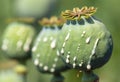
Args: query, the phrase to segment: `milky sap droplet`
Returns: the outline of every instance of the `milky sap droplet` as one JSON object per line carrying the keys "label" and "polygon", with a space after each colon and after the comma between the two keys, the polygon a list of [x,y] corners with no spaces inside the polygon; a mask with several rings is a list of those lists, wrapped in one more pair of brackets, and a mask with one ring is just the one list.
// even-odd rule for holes
{"label": "milky sap droplet", "polygon": [[89,44],[90,42],[91,37],[89,37],[86,39],[86,43]]}
{"label": "milky sap droplet", "polygon": [[56,46],[56,39],[52,41],[50,46],[52,47],[50,48],[54,49]]}

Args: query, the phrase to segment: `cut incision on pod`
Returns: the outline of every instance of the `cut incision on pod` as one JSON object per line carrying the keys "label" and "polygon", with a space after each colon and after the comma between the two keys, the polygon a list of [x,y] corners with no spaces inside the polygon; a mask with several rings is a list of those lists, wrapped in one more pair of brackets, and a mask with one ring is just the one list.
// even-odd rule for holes
{"label": "cut incision on pod", "polygon": [[2,45],[1,47],[2,49],[7,55],[8,56],[12,58],[19,58],[28,57],[28,54],[27,54],[30,50],[30,48],[33,38],[35,34],[35,31],[32,26],[20,23],[15,22],[10,24],[9,24],[7,28],[6,28],[4,33],[3,36]]}
{"label": "cut incision on pod", "polygon": [[[62,12],[62,16],[68,21],[63,25],[60,35],[61,33],[62,38],[59,38],[59,51],[61,52],[61,56],[64,61],[69,67],[78,69],[83,71],[90,71],[94,69],[98,68],[102,66],[108,61],[111,56],[113,46],[112,42],[112,38],[110,32],[108,31],[103,23],[96,19],[92,16],[96,11],[96,8],[92,7],[84,7],[80,9],[79,8],[75,8],[72,10],[67,10],[64,12]],[[86,73],[88,72],[84,72]]]}
{"label": "cut incision on pod", "polygon": [[44,18],[41,22],[40,20],[40,24],[44,27],[43,28],[36,39],[34,43],[34,45],[32,49],[32,55],[35,66],[37,66],[37,67],[40,72],[47,73],[53,73],[55,77],[56,76],[61,76],[59,77],[58,78],[58,79],[54,78],[52,82],[55,81],[53,82],[58,82],[54,80],[58,80],[60,78],[62,78],[62,77],[59,73],[66,70],[67,68],[66,66],[60,58],[59,59],[60,54],[58,50],[57,49],[59,41],[57,39],[59,32],[60,34],[60,29],[63,22],[65,22],[61,19],[56,18],[58,17],[51,17],[50,19],[46,18]]}

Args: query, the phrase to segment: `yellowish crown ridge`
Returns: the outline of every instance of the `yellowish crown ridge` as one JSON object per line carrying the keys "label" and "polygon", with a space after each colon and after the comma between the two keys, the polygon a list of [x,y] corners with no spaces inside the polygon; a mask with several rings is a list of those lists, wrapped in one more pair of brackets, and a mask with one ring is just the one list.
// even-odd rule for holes
{"label": "yellowish crown ridge", "polygon": [[6,19],[7,24],[8,23],[15,22],[20,22],[29,23],[33,23],[35,20],[35,18],[29,17],[28,18],[24,17],[20,17],[16,18],[10,18]]}
{"label": "yellowish crown ridge", "polygon": [[52,16],[52,17],[48,19],[49,18],[43,18],[42,20],[38,21],[39,24],[43,26],[55,26],[55,25],[59,26],[64,25],[62,24],[66,21],[61,17],[59,17],[59,18],[55,16]]}
{"label": "yellowish crown ridge", "polygon": [[78,19],[76,20],[81,19],[82,16],[86,17],[86,18],[91,16],[92,15],[96,12],[97,8],[84,6],[84,7],[81,8],[81,9],[77,7],[75,8],[72,9],[74,10],[67,10],[61,13],[62,17],[64,17],[67,21],[67,19],[70,20],[74,20]]}

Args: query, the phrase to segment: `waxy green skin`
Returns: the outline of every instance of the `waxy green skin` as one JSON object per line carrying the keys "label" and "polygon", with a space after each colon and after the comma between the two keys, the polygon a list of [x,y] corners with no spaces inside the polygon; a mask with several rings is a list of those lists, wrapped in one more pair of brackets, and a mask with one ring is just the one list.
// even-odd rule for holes
{"label": "waxy green skin", "polygon": [[85,24],[83,25],[78,24],[78,22],[75,23],[77,24],[71,24],[73,23],[68,24],[64,24],[61,31],[59,39],[59,48],[58,48],[61,54],[61,56],[64,62],[70,67],[75,68],[86,71],[90,70],[103,66],[109,59],[111,55],[112,51],[112,45],[113,47],[111,35],[107,29],[106,29],[105,25],[97,20],[96,20],[92,18],[92,21],[93,19],[94,23],[89,23],[85,20],[84,16],[82,19],[84,20]]}
{"label": "waxy green skin", "polygon": [[1,47],[3,51],[7,54],[7,56],[14,58],[20,58],[25,57],[29,54],[25,54],[28,53],[29,50],[30,52],[30,46],[32,42],[32,40],[35,34],[35,31],[32,26],[24,24],[18,23],[11,23],[5,30],[4,34],[3,35],[2,47]]}
{"label": "waxy green skin", "polygon": [[54,73],[63,71],[67,68],[66,67],[64,63],[60,58],[60,54],[57,49],[59,42],[57,39],[58,35],[60,32],[60,30],[56,27],[57,28],[52,27],[54,28],[47,27],[43,27],[42,31],[40,33],[36,39],[34,43],[34,45],[32,49],[32,55],[34,63],[38,68],[40,72],[47,73]]}

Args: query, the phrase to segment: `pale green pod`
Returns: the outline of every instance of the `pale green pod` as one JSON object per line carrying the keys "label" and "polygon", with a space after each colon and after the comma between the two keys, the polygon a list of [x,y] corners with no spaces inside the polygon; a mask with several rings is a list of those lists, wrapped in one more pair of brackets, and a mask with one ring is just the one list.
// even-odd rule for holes
{"label": "pale green pod", "polygon": [[25,82],[24,79],[24,77],[23,76],[18,74],[15,72],[11,70],[0,70],[0,82]]}
{"label": "pale green pod", "polygon": [[48,15],[52,12],[49,12],[54,10],[57,3],[57,0],[15,0],[13,6],[15,7],[13,7],[15,12],[18,16],[27,17],[42,17],[46,15]]}
{"label": "pale green pod", "polygon": [[3,35],[2,44],[1,49],[6,53],[8,57],[15,58],[19,58],[28,57],[30,54],[27,53],[30,51],[30,47],[35,34],[35,31],[32,26],[20,23],[12,23],[7,26]]}
{"label": "pale green pod", "polygon": [[61,54],[61,56],[65,63],[70,67],[75,68],[86,71],[88,70],[92,70],[102,66],[108,61],[111,56],[113,44],[112,42],[112,38],[110,32],[108,31],[103,23],[97,20],[93,17],[91,16],[87,18],[83,16],[80,18],[82,19],[70,20],[68,18],[67,22],[63,25],[59,38],[59,50]]}
{"label": "pale green pod", "polygon": [[50,26],[46,27],[48,26],[44,27],[43,28],[36,39],[34,43],[34,45],[32,49],[32,55],[35,66],[37,66],[39,71],[45,73],[43,72],[48,73],[60,73],[62,71],[66,70],[67,68],[63,61],[61,60],[60,55],[60,54],[57,47],[58,47],[59,42],[57,38],[58,36],[59,38],[58,34],[60,33],[60,28],[59,30],[57,26],[50,28],[52,26],[48,27]]}

